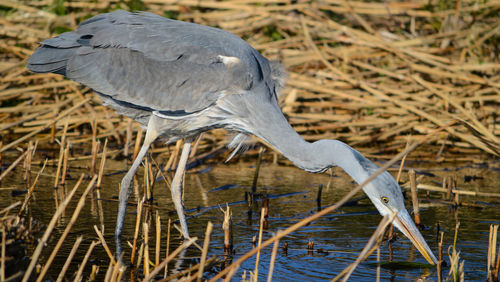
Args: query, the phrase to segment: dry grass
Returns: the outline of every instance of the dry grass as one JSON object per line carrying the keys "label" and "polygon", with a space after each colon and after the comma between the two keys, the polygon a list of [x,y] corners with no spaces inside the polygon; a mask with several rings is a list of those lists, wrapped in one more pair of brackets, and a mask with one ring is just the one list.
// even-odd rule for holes
{"label": "dry grass", "polygon": [[[423,1],[378,3],[336,0],[310,1],[269,0],[263,1],[237,0],[232,1],[152,0],[120,2],[116,1],[55,1],[26,1],[20,2],[0,1],[2,17],[0,21],[0,115],[3,146],[0,151],[12,149],[31,139],[39,140],[41,146],[59,136],[65,123],[69,124],[67,135],[73,145],[85,143],[92,139],[90,127],[95,121],[98,140],[108,136],[120,150],[124,144],[132,146],[130,133],[138,130],[138,125],[100,105],[99,99],[86,88],[53,74],[33,74],[24,68],[24,62],[41,40],[75,28],[78,22],[95,14],[118,8],[149,10],[167,16],[223,28],[242,37],[269,58],[281,61],[289,72],[288,85],[281,98],[283,108],[296,130],[309,140],[324,138],[338,138],[366,152],[384,157],[404,148],[408,138],[418,140],[433,128],[457,121],[431,143],[431,149],[414,153],[413,157],[442,160],[470,160],[500,154],[500,129],[497,124],[500,95],[500,82],[498,49],[500,45],[500,27],[495,16],[500,7],[498,2],[455,1]],[[203,136],[198,149],[205,152],[219,148],[226,140],[223,131],[214,131]]]}
{"label": "dry grass", "polygon": [[[311,1],[267,0],[200,1],[196,0],[92,1],[21,1],[0,0],[0,157],[12,159],[12,169],[23,161],[27,172],[32,164],[57,165],[56,187],[65,180],[65,172],[69,162],[87,159],[93,179],[80,201],[83,205],[89,189],[100,186],[106,157],[128,156],[137,151],[142,135],[139,125],[101,105],[98,97],[89,89],[57,75],[31,73],[24,67],[25,61],[42,40],[75,28],[79,22],[95,14],[120,8],[151,11],[166,16],[218,27],[236,33],[269,58],[281,61],[289,73],[288,84],[280,98],[283,110],[296,130],[307,139],[338,138],[371,155],[389,159],[399,151],[397,158],[387,163],[385,168],[410,152],[419,144],[427,144],[425,148],[413,152],[407,158],[443,161],[482,161],[494,158],[500,154],[500,129],[498,125],[500,97],[500,25],[497,18],[500,3],[495,1],[444,1],[440,0],[382,3],[336,0]],[[150,277],[164,272],[167,280],[183,276],[188,280],[199,279],[205,268],[217,259],[206,257],[206,244],[202,263],[172,277],[166,276],[166,265],[191,244],[196,245],[195,239],[188,241],[160,261],[160,241],[148,241],[148,234],[162,231],[152,229],[152,223],[142,219],[143,201],[138,206],[137,222],[132,249],[132,264],[154,265],[144,273]],[[213,278],[234,275],[242,262],[265,247],[278,242],[285,235],[338,207],[357,191],[358,187],[340,202],[294,225],[262,243],[251,252],[241,257]],[[196,143],[192,160],[196,161],[223,150],[226,139],[224,131],[216,130],[205,134]],[[499,197],[498,193],[485,193],[433,186],[418,183],[417,188],[454,194]],[[106,275],[106,281],[119,280],[124,273],[123,265],[107,250],[111,260]],[[165,168],[175,167],[181,143],[159,147],[152,150],[157,153],[171,153]],[[3,217],[2,258],[9,240],[7,227],[17,225],[24,231],[20,217]],[[77,274],[82,275],[83,268],[94,248],[107,247],[99,229],[95,227],[99,239],[91,244]],[[44,162],[35,149],[42,147],[59,150],[59,157]],[[147,168],[147,187],[154,186],[153,167],[151,163]],[[37,184],[38,176],[29,188],[23,210]],[[34,258],[24,279],[28,279],[37,262]],[[51,259],[45,261],[40,280],[51,265]],[[0,272],[1,280],[20,274]],[[54,223],[64,208],[65,200],[54,217]],[[96,174],[97,158],[101,158],[100,173]],[[141,229],[144,237],[142,243],[137,241]],[[155,262],[148,254],[155,248]],[[10,173],[8,168],[0,175],[0,179]],[[75,252],[82,239],[78,238],[74,246]],[[13,205],[3,210],[0,215],[17,206]],[[40,242],[40,247],[48,238],[50,232]],[[373,246],[367,246],[366,252],[375,250]],[[494,264],[498,273],[498,258]],[[170,245],[170,232],[166,244]]]}

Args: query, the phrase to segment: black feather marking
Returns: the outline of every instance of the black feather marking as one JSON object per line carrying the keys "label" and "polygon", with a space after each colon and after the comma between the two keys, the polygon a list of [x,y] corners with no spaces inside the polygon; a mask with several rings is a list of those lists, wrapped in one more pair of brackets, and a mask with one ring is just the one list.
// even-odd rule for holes
{"label": "black feather marking", "polygon": [[109,95],[100,92],[94,91],[100,95],[110,99],[114,102],[121,106],[128,108],[138,109],[141,110],[151,112],[156,111],[152,108],[143,106],[135,104],[130,103],[125,101],[119,100],[116,99]]}
{"label": "black feather marking", "polygon": [[90,46],[90,41],[93,37],[93,35],[89,34],[88,34],[81,36],[78,40],[77,38],[77,42],[83,46]]}
{"label": "black feather marking", "polygon": [[182,87],[185,83],[186,85],[186,82],[190,79],[186,79],[184,80],[180,83],[177,85],[175,86],[179,88]]}
{"label": "black feather marking", "polygon": [[187,112],[184,110],[167,110],[159,111],[150,107],[143,106],[116,99],[109,95],[100,92],[94,91],[100,95],[110,99],[114,102],[123,107],[137,109],[150,112],[157,112],[162,115],[167,116],[177,117],[186,116],[200,112],[201,110],[191,112]]}

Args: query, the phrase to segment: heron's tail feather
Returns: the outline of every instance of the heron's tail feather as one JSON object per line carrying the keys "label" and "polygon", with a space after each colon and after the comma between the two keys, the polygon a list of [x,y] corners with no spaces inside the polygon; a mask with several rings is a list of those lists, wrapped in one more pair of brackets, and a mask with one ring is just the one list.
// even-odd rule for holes
{"label": "heron's tail feather", "polygon": [[251,138],[250,136],[242,133],[238,133],[227,146],[229,148],[233,149],[233,150],[225,162],[229,162],[238,152],[240,153],[244,153],[248,148],[248,142]]}
{"label": "heron's tail feather", "polygon": [[42,42],[40,47],[34,52],[27,62],[27,68],[36,73],[55,73],[65,75],[66,73],[66,67],[69,59],[74,56],[78,48],[81,47],[81,42],[79,42],[79,35],[72,32],[68,32],[62,34],[57,37],[46,40]]}

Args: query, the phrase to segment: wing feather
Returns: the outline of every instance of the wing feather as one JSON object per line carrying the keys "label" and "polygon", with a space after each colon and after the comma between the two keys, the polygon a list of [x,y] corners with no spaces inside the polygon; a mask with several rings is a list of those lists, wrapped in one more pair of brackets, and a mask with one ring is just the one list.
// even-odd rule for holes
{"label": "wing feather", "polygon": [[[131,13],[124,11],[117,11],[112,13],[98,15],[80,24],[77,30],[43,41],[38,56],[33,56],[27,66],[35,72],[38,67],[42,72],[61,67],[66,62],[63,72],[69,78],[88,86],[96,91],[119,101],[164,112],[173,111],[196,112],[212,105],[220,95],[238,93],[250,89],[255,79],[262,79],[262,63],[256,60],[268,61],[236,35],[222,30],[195,24],[171,20],[149,13]],[[237,64],[225,65],[220,56],[239,58]],[[55,55],[54,50],[61,50],[60,56]]]}

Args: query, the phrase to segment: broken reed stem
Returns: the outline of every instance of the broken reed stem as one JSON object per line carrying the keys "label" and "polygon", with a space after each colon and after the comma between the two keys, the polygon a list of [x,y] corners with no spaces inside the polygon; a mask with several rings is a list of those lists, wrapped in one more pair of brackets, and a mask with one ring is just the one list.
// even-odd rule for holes
{"label": "broken reed stem", "polygon": [[98,177],[97,182],[97,188],[100,189],[102,181],[104,170],[106,160],[107,148],[108,139],[106,138],[104,143],[103,150],[101,156],[101,160],[100,164]]}
{"label": "broken reed stem", "polygon": [[122,281],[122,279],[121,278],[124,272],[124,268],[122,268],[121,257],[115,265],[112,264],[112,274],[110,280],[111,281]]}
{"label": "broken reed stem", "polygon": [[147,170],[149,182],[148,183],[150,196],[149,201],[153,201],[153,190],[155,182],[154,172],[153,169],[152,156],[151,157],[148,161],[148,165]]}
{"label": "broken reed stem", "polygon": [[[262,208],[261,211],[259,231],[258,243],[257,247],[261,247],[260,246],[262,243],[263,227],[264,223],[265,213],[264,208]],[[258,278],[258,268],[260,256],[260,251],[257,251],[256,258],[254,274],[254,281],[257,282]]]}
{"label": "broken reed stem", "polygon": [[494,277],[498,282],[499,278],[500,262],[500,245],[497,252],[496,265],[495,263]]}
{"label": "broken reed stem", "polygon": [[144,190],[145,188],[144,194],[146,195],[146,199],[149,203],[152,199],[151,191],[150,178],[150,172],[149,174],[150,168],[150,163],[149,158],[147,155],[144,159]]}
{"label": "broken reed stem", "polygon": [[182,251],[184,250],[194,243],[197,239],[196,237],[191,237],[185,242],[175,250],[161,263],[153,269],[154,270],[150,272],[150,274],[144,277],[143,282],[148,282],[160,272],[165,266],[167,264],[174,258]]}
{"label": "broken reed stem", "polygon": [[64,156],[64,148],[61,146],[60,148],[59,155],[56,172],[54,182],[54,189],[57,189],[59,185],[59,177],[63,160]]}
{"label": "broken reed stem", "polygon": [[[498,281],[498,270],[496,266],[498,260],[497,257],[496,250],[498,231],[499,225],[497,224],[491,224],[490,227],[488,245],[487,268],[487,281]],[[500,257],[500,254],[497,255]]]}
{"label": "broken reed stem", "polygon": [[197,281],[200,282],[202,281],[203,274],[206,261],[210,240],[210,236],[212,232],[213,228],[213,224],[209,221],[207,225],[204,242],[203,247],[202,255],[200,261],[200,266],[198,270],[197,277]]}
{"label": "broken reed stem", "polygon": [[142,262],[142,260],[144,253],[144,243],[140,243],[142,244],[140,245],[138,254],[139,254],[136,265],[136,269],[138,270],[139,269]]}
{"label": "broken reed stem", "polygon": [[142,215],[143,206],[144,202],[144,196],[137,204],[136,223],[135,227],[133,243],[132,245],[131,262],[132,266],[134,263],[134,262],[136,251],[137,243]]}
{"label": "broken reed stem", "polygon": [[33,145],[33,141],[31,140],[30,140],[28,145],[27,152],[28,152],[24,160],[24,168],[25,172],[24,174],[24,178],[26,185],[27,189],[31,187],[31,172],[32,158],[34,154],[35,149],[35,145]]}
{"label": "broken reed stem", "polygon": [[269,265],[268,275],[267,280],[267,282],[272,282],[272,279],[274,268],[276,258],[279,247],[279,240],[276,240],[274,243],[271,257]]}
{"label": "broken reed stem", "polygon": [[[99,266],[94,264],[93,266],[92,264],[92,269],[88,279],[88,281],[96,281],[96,277],[97,273],[99,270]],[[118,281],[120,281],[119,279]]]}
{"label": "broken reed stem", "polygon": [[[317,219],[339,208],[357,193],[368,183],[385,171],[405,155],[412,151],[418,146],[428,141],[439,132],[440,132],[445,128],[443,127],[439,127],[420,140],[408,146],[408,148],[398,154],[376,171],[362,183],[357,186],[335,204],[324,209],[296,223],[282,231],[278,231],[275,236],[274,236],[262,243],[262,245],[253,249],[239,258],[230,265],[209,280],[211,282],[216,281],[220,279],[234,268],[238,268],[241,263],[249,258],[262,249],[287,235]],[[454,123],[449,123],[444,127],[447,127]]]}
{"label": "broken reed stem", "polygon": [[196,141],[194,143],[190,153],[189,158],[190,159],[194,158],[198,149],[199,144],[202,139],[203,133],[200,133],[196,139]]}
{"label": "broken reed stem", "polygon": [[182,145],[182,140],[178,140],[176,143],[174,151],[170,153],[170,155],[169,159],[166,164],[164,168],[164,171],[167,172],[171,170],[175,167],[175,163],[174,162],[177,158],[180,149],[181,143]]}
{"label": "broken reed stem", "polygon": [[76,240],[65,262],[60,272],[56,281],[56,282],[60,282],[63,281],[64,276],[67,271],[72,260],[83,238],[83,236],[79,236]]}
{"label": "broken reed stem", "polygon": [[409,172],[410,184],[412,200],[413,210],[414,215],[415,223],[419,228],[421,224],[421,222],[419,210],[419,206],[417,188],[417,183],[415,171],[412,168]]}
{"label": "broken reed stem", "polygon": [[66,176],[67,172],[69,155],[70,149],[70,141],[66,142],[66,146],[64,150],[63,165],[62,169],[61,182],[60,184],[64,186],[66,181]]}
{"label": "broken reed stem", "polygon": [[81,263],[75,276],[75,280],[73,281],[81,281],[84,268],[94,248],[100,242],[96,241],[92,241],[90,246],[85,255],[84,258]]}
{"label": "broken reed stem", "polygon": [[32,195],[34,191],[34,189],[42,172],[43,172],[46,166],[47,162],[48,159],[45,159],[45,160],[42,167],[35,178],[34,182],[33,183],[29,189],[22,206],[18,213],[18,216],[21,216],[28,203],[29,199],[30,200]]}
{"label": "broken reed stem", "polygon": [[91,162],[91,166],[90,173],[92,177],[95,173],[95,168],[96,166],[98,153],[100,145],[100,141],[98,141],[94,142],[94,139],[92,143]]}
{"label": "broken reed stem", "polygon": [[58,188],[59,184],[59,177],[61,174],[61,170],[64,158],[65,149],[66,137],[68,126],[68,121],[66,121],[60,143],[60,147],[58,163],[57,167],[56,172],[54,183],[54,188]]}
{"label": "broken reed stem", "polygon": [[224,231],[224,248],[225,254],[231,255],[233,244],[232,229],[232,214],[229,205],[226,204],[226,211],[225,211],[221,209],[224,214],[224,218],[222,226],[222,228]]}
{"label": "broken reed stem", "polygon": [[453,250],[454,252],[456,248],[456,244],[458,236],[458,232],[460,224],[460,222],[457,222],[456,224],[454,237],[453,246]]}
{"label": "broken reed stem", "polygon": [[86,198],[90,191],[93,187],[97,177],[95,175],[87,186],[84,192],[80,198],[71,218],[62,234],[59,239],[56,245],[53,249],[51,254],[45,263],[45,264],[37,278],[36,282],[41,282],[45,276],[60,248],[64,242],[71,229],[75,223],[83,207],[84,207]]}
{"label": "broken reed stem", "polygon": [[[170,240],[171,222],[171,221],[170,217],[168,220],[167,231],[167,239],[166,246],[165,259],[168,258],[169,254]],[[166,264],[164,270],[164,278],[166,278],[168,273],[168,264]]]}
{"label": "broken reed stem", "polygon": [[7,169],[0,174],[0,181],[7,176],[10,172],[11,171],[26,157],[29,152],[27,151],[26,151],[20,155]]}
{"label": "broken reed stem", "polygon": [[342,277],[343,277],[342,281],[347,281],[357,266],[368,257],[371,253],[377,249],[381,241],[381,237],[382,237],[388,225],[393,222],[394,218],[396,217],[397,213],[393,213],[385,216],[380,222],[377,228],[370,238],[368,242],[363,249],[360,254],[355,261],[334,278],[332,281],[338,281]]}
{"label": "broken reed stem", "polygon": [[110,260],[108,267],[105,275],[104,282],[108,282],[111,281],[111,277],[113,272],[113,265]]}
{"label": "broken reed stem", "polygon": [[[401,174],[404,167],[404,165],[407,155],[405,155],[401,160],[400,165],[398,171],[397,177],[396,178],[396,182],[399,183]],[[409,136],[408,136],[405,148],[407,148],[409,144],[410,140]]]}
{"label": "broken reed stem", "polygon": [[156,221],[155,219],[156,225],[156,237],[155,256],[155,266],[159,264],[160,262],[160,254],[161,236],[161,221],[158,210],[156,212]]}
{"label": "broken reed stem", "polygon": [[377,263],[376,278],[376,282],[380,282],[380,274],[381,270],[380,259],[381,258],[380,253],[380,244],[377,248],[377,252],[376,257]]}
{"label": "broken reed stem", "polygon": [[451,245],[452,251],[450,255],[449,249],[451,248],[448,248],[448,253],[450,260],[449,275],[453,281],[464,281],[464,273],[463,269],[464,265],[464,261],[460,262],[460,254],[456,249],[456,245],[460,223],[461,222],[457,222],[456,225],[455,229],[454,242],[452,247]]}
{"label": "broken reed stem", "polygon": [[97,156],[98,151],[99,143],[97,140],[97,126],[95,118],[90,124],[91,126],[92,132],[92,136],[91,159],[91,164],[90,173],[92,177],[95,173],[95,168],[96,164]]}
{"label": "broken reed stem", "polygon": [[440,240],[438,243],[438,255],[437,272],[438,282],[441,282],[442,280],[442,272],[443,254],[443,241],[444,233],[442,230],[440,233]]}
{"label": "broken reed stem", "polygon": [[97,187],[97,185],[95,191],[97,198],[97,202],[99,217],[100,222],[101,226],[101,232],[103,233],[105,232],[104,217],[104,212],[103,207],[102,200],[100,192],[100,187]]}
{"label": "broken reed stem", "polygon": [[25,282],[29,280],[32,273],[34,269],[41,254],[42,250],[46,244],[59,218],[69,203],[78,188],[83,180],[85,174],[82,174],[77,182],[74,187],[66,197],[64,201],[59,205],[51,220],[48,225],[48,226],[38,244],[31,258],[31,261],[23,277],[22,281]]}
{"label": "broken reed stem", "polygon": [[144,222],[143,225],[144,249],[144,256],[143,269],[146,277],[150,275],[149,262],[149,224],[146,222]]}
{"label": "broken reed stem", "polygon": [[103,235],[98,228],[97,225],[94,225],[94,228],[102,245],[106,252],[110,260],[115,266],[116,262],[107,244]]}

